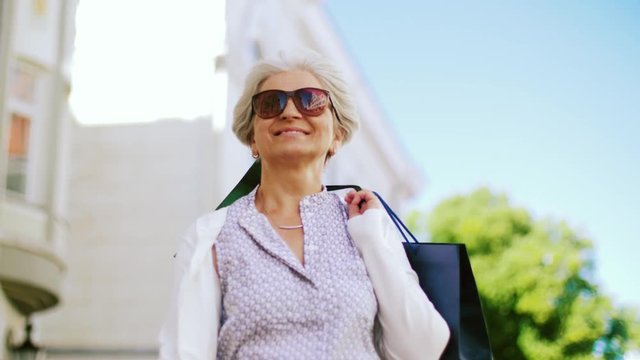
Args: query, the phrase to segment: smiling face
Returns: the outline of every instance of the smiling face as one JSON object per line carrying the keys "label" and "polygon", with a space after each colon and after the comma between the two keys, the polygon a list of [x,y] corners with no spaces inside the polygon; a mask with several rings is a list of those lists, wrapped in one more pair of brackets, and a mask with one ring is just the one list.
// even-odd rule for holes
{"label": "smiling face", "polygon": [[[309,116],[301,114],[294,104],[290,97],[282,114],[269,118],[264,119],[254,114],[253,129],[254,136],[251,146],[253,152],[259,154],[263,161],[311,161],[316,160],[324,162],[328,153],[334,153],[340,144],[340,135],[335,131],[332,111],[330,106],[326,106],[323,112],[317,116]],[[258,91],[277,90],[291,91],[306,87],[324,88],[319,80],[311,73],[299,70],[275,74],[266,79]]]}

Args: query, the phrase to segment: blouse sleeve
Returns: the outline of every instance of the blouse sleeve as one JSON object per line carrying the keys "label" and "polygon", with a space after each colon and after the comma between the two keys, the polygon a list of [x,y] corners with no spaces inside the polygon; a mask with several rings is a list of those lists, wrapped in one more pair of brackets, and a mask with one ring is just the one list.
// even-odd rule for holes
{"label": "blouse sleeve", "polygon": [[[159,336],[159,359],[164,360],[214,358],[217,350],[217,332],[219,325],[221,309],[221,290],[219,278],[213,267],[213,260],[210,248],[204,256],[202,266],[196,267],[196,271],[190,269],[199,241],[206,241],[199,236],[197,221],[184,234],[180,245],[174,257],[174,277],[170,303],[166,319]],[[206,321],[208,317],[212,321]]]}
{"label": "blouse sleeve", "polygon": [[412,269],[406,256],[397,230],[381,209],[369,209],[364,214],[351,218],[348,222],[348,229],[358,249],[362,255],[378,301],[378,316],[382,329],[382,338],[383,346],[389,359],[411,360],[416,359],[438,359],[444,350],[449,340],[449,329],[445,321],[432,304],[419,285],[417,274]]}

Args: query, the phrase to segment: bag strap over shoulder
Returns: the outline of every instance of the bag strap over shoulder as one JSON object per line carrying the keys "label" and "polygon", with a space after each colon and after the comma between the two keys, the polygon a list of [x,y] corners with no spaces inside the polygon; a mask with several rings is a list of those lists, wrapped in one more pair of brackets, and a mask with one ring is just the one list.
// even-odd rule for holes
{"label": "bag strap over shoulder", "polygon": [[261,163],[259,159],[254,162],[241,179],[231,191],[218,206],[216,210],[226,207],[232,204],[237,200],[243,196],[248,194],[260,183],[261,169]]}
{"label": "bag strap over shoulder", "polygon": [[[384,208],[404,239],[404,241],[408,243],[410,242],[417,243],[419,242],[399,217],[376,191],[372,192],[378,197]],[[407,235],[408,235],[411,239],[410,241]]]}
{"label": "bag strap over shoulder", "polygon": [[[251,192],[254,188],[260,184],[261,168],[261,163],[259,159],[254,162],[241,179],[231,191],[217,207],[216,210],[226,207],[234,203],[235,201]],[[394,224],[396,226],[406,242],[418,242],[414,235],[410,232],[408,228],[380,195],[376,191],[372,192],[377,196],[386,211]],[[357,185],[327,185],[326,187],[327,191],[336,191],[350,188],[359,191],[363,189]]]}
{"label": "bag strap over shoulder", "polygon": [[[254,161],[254,162],[241,179],[236,185],[217,207],[216,210],[226,207],[234,203],[235,201],[251,192],[254,188],[260,184],[261,168],[261,163],[259,159]],[[361,187],[357,185],[326,185],[327,191],[334,191],[351,188],[357,191],[361,191]]]}
{"label": "bag strap over shoulder", "polygon": [[[389,216],[394,224],[397,228],[403,237],[405,242],[412,242],[417,243],[418,241],[408,228],[399,217],[391,208],[378,192],[372,191],[380,201]],[[357,185],[326,185],[327,191],[343,190],[344,189],[351,188],[359,192],[362,188]]]}

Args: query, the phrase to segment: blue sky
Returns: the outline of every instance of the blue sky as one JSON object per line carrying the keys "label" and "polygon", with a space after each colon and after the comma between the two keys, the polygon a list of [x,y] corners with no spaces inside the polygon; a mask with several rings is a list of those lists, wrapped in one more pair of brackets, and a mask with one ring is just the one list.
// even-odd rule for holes
{"label": "blue sky", "polygon": [[424,192],[415,202],[416,208],[429,209],[446,197],[486,186],[509,195],[514,204],[528,208],[537,218],[565,219],[575,230],[594,241],[596,260],[596,276],[605,291],[619,303],[640,306],[640,287],[636,278],[640,251],[640,1],[544,1],[526,2],[488,1],[481,2],[463,1],[446,2],[398,0],[393,2],[369,2],[328,0],[326,5],[339,33],[407,150],[422,167],[427,179]]}

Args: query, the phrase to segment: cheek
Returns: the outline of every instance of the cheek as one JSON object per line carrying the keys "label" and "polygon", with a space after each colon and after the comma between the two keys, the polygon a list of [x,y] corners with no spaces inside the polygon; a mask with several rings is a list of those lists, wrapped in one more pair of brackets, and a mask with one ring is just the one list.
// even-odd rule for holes
{"label": "cheek", "polygon": [[265,123],[261,122],[254,121],[253,123],[252,130],[252,143],[256,143],[257,141],[259,142],[261,138],[264,138],[265,133],[269,132],[268,131],[268,127]]}
{"label": "cheek", "polygon": [[327,132],[332,140],[337,139],[339,136],[339,130],[333,122],[330,122],[327,127]]}

